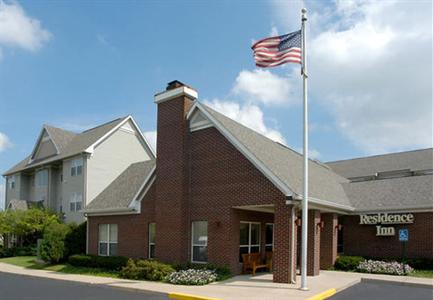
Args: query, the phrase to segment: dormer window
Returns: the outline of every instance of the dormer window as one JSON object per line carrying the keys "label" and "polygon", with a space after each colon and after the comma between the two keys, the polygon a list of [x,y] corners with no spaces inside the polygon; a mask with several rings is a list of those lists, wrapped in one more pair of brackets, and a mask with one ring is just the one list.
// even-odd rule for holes
{"label": "dormer window", "polygon": [[82,158],[79,158],[72,160],[71,165],[71,175],[72,177],[81,175],[82,173],[83,164],[83,160]]}

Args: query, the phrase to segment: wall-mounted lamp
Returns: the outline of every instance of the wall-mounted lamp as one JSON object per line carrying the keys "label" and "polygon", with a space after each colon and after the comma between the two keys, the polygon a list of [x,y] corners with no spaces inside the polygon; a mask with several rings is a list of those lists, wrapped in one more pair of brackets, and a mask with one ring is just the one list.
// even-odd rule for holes
{"label": "wall-mounted lamp", "polygon": [[299,218],[298,217],[295,221],[296,226],[301,226],[302,224],[302,220]]}
{"label": "wall-mounted lamp", "polygon": [[317,226],[321,229],[323,229],[325,226],[325,222],[323,221],[319,221],[321,222],[317,223]]}
{"label": "wall-mounted lamp", "polygon": [[341,231],[343,227],[343,225],[341,224],[339,224],[334,227],[339,231]]}

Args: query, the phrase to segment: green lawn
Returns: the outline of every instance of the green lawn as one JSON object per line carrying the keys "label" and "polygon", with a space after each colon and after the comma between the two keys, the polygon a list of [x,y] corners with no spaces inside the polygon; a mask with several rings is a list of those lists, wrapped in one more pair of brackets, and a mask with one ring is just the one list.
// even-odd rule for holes
{"label": "green lawn", "polygon": [[417,270],[415,271],[408,276],[411,276],[416,277],[433,278],[433,270]]}
{"label": "green lawn", "polygon": [[71,274],[77,274],[98,276],[105,277],[112,277],[117,278],[119,277],[119,273],[115,271],[109,271],[101,269],[95,268],[77,267],[67,264],[61,264],[49,265],[37,262],[35,256],[20,256],[18,257],[1,258],[0,262],[6,263],[31,269],[39,269],[52,271]]}

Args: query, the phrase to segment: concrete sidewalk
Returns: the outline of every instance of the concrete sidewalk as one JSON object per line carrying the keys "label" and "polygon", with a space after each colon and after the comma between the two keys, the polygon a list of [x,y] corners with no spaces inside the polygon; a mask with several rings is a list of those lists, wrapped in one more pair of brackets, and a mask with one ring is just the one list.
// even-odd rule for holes
{"label": "concrete sidewalk", "polygon": [[228,300],[249,300],[270,299],[274,300],[285,299],[306,299],[332,288],[334,288],[338,291],[342,290],[356,283],[360,282],[362,278],[390,281],[400,284],[421,284],[433,286],[433,280],[426,278],[420,278],[401,276],[376,275],[370,274],[351,273],[332,271],[321,271],[320,275],[315,277],[308,277],[308,283],[310,290],[306,292],[299,290],[300,277],[297,278],[298,284],[286,284],[272,283],[272,274],[263,274],[252,277],[251,275],[244,275],[236,276],[223,282],[214,283],[204,286],[181,286],[157,282],[139,281],[83,275],[67,274],[43,270],[34,270],[3,263],[0,263],[0,272],[3,272],[38,277],[79,282],[94,285],[104,285],[112,287],[136,290],[137,291],[150,291],[162,293],[184,293],[217,298]]}

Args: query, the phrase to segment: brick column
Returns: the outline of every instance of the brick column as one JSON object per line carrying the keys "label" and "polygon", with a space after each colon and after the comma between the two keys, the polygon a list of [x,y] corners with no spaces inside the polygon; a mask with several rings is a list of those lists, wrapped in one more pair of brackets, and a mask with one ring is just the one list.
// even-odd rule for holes
{"label": "brick column", "polygon": [[[295,274],[296,270],[296,247],[292,247],[291,242],[291,237],[293,223],[292,220],[292,206],[287,205],[282,201],[278,201],[275,205],[274,224],[274,239],[273,262],[273,281],[280,283],[290,283],[292,274]],[[294,240],[294,245],[296,245],[296,231],[295,229]],[[292,254],[292,248],[294,249]]]}
{"label": "brick column", "polygon": [[316,210],[309,210],[308,215],[308,251],[307,255],[308,259],[307,264],[307,276],[315,276],[319,275],[320,269],[320,229],[318,225],[320,223],[321,219],[320,215],[320,211]]}
{"label": "brick column", "polygon": [[324,227],[321,232],[320,241],[320,269],[328,269],[334,265],[337,255],[337,241],[338,231],[337,227],[338,223],[338,219],[337,214],[333,213],[327,213],[321,215],[321,220],[324,221]]}

